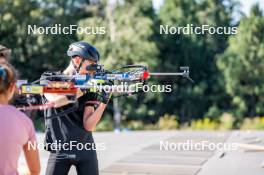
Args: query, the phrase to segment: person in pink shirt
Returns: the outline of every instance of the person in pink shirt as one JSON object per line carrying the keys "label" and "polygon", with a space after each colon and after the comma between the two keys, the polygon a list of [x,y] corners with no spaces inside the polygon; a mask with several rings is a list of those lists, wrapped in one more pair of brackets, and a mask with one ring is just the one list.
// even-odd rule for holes
{"label": "person in pink shirt", "polygon": [[27,172],[23,172],[22,174],[33,175],[38,175],[40,172],[40,164],[38,150],[33,148],[29,146],[30,142],[36,142],[35,131],[32,121],[23,113],[19,111],[13,106],[9,105],[9,102],[13,97],[16,86],[16,79],[15,72],[13,68],[10,64],[6,63],[0,63],[0,175],[16,175],[21,174],[18,170],[17,166],[19,157],[22,150],[23,150],[28,166]]}

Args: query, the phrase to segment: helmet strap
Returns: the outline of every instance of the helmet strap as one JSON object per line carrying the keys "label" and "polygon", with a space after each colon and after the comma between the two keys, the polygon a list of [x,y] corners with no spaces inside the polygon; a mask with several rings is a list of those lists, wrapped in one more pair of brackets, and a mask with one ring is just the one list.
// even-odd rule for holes
{"label": "helmet strap", "polygon": [[82,66],[85,60],[83,57],[82,60],[78,67],[76,66],[72,60],[71,61],[73,65],[76,72],[79,73],[80,69]]}

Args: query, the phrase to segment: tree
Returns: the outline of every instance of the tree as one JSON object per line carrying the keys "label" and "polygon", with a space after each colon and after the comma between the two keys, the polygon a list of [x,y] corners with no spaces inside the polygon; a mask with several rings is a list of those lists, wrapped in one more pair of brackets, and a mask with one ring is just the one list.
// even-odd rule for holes
{"label": "tree", "polygon": [[[94,10],[93,16],[94,17],[80,20],[79,25],[84,27],[89,26],[105,27],[105,34],[99,35],[80,35],[79,38],[93,44],[99,49],[103,63],[107,69],[115,68],[129,64],[142,64],[147,65],[151,70],[158,62],[156,55],[157,55],[158,51],[155,43],[152,39],[153,31],[152,29],[153,25],[152,19],[145,14],[154,14],[152,7],[152,3],[150,0],[146,1],[132,1],[126,0],[124,1],[112,1],[107,3],[107,1],[100,1],[92,7]],[[122,115],[129,118],[142,118],[147,116],[147,108],[142,102],[139,106],[135,100],[124,99],[120,99],[119,104],[123,110],[121,114]],[[115,111],[120,111],[116,106],[116,101],[114,101],[114,107]],[[142,109],[144,109],[142,113]]]}
{"label": "tree", "polygon": [[[229,99],[225,92],[220,80],[219,72],[216,66],[216,55],[223,53],[227,45],[228,35],[207,34],[162,34],[157,41],[161,55],[159,57],[161,63],[160,68],[161,71],[175,72],[181,66],[190,66],[191,70],[191,77],[195,80],[195,84],[187,83],[186,80],[176,77],[170,80],[164,78],[160,82],[167,83],[173,83],[175,85],[172,93],[163,96],[161,102],[156,105],[163,106],[166,104],[166,108],[163,108],[160,112],[164,113],[169,110],[171,114],[175,114],[179,116],[181,122],[197,117],[202,117],[205,115],[210,115],[210,117],[217,117],[221,112],[220,110],[225,108],[223,101],[229,101]],[[231,27],[233,4],[231,0],[226,3],[222,0],[205,0],[197,1],[189,0],[185,1],[177,0],[166,0],[160,10],[158,15],[161,25],[178,26],[182,26],[182,27],[193,24],[193,26],[201,26],[205,24],[216,27],[221,26]]]}
{"label": "tree", "polygon": [[244,17],[240,22],[237,35],[233,36],[229,39],[229,45],[226,51],[218,59],[218,67],[223,73],[225,83],[225,87],[226,91],[232,98],[232,102],[231,104],[233,108],[232,112],[237,116],[238,121],[241,121],[242,118],[247,116],[251,116],[251,117],[264,114],[264,105],[263,101],[264,97],[264,81],[263,79],[264,69],[264,19],[263,14],[258,5],[256,5],[251,9],[250,17]]}
{"label": "tree", "polygon": [[63,1],[59,0],[28,1],[24,0],[16,0],[12,1],[4,0],[0,0],[0,43],[1,43],[13,49],[13,57],[11,61],[19,71],[21,73],[21,77],[31,80],[38,78],[45,70],[54,70],[63,69],[69,61],[66,55],[67,48],[70,43],[77,40],[75,33],[71,35],[33,34],[28,34],[28,25],[35,25],[38,27],[52,27],[56,24],[61,24],[61,26],[67,26],[76,24],[80,18],[90,16],[89,9],[83,9],[82,4],[89,3],[89,1],[83,0],[76,1],[72,0]]}

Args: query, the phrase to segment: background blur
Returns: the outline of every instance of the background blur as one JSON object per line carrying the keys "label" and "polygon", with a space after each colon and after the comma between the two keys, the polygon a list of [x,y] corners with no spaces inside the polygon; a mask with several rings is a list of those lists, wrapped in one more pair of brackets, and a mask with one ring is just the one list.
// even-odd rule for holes
{"label": "background blur", "polygon": [[[182,77],[154,77],[150,79],[150,83],[167,84],[173,84],[173,93],[146,93],[142,96],[137,96],[119,99],[114,106],[112,101],[106,113],[96,130],[114,130],[113,120],[121,119],[120,129],[136,130],[141,129],[219,129],[264,129],[264,70],[264,16],[259,4],[255,3],[259,1],[246,1],[224,0],[166,0],[162,1],[140,0],[35,0],[0,0],[0,43],[13,49],[13,56],[10,62],[19,70],[21,79],[36,80],[45,70],[60,70],[66,67],[69,62],[66,52],[69,44],[82,39],[94,45],[99,49],[106,70],[128,64],[147,64],[151,72],[177,72],[180,66],[190,66],[190,73],[195,82],[194,85]],[[201,25],[205,24],[213,26],[238,26],[238,34],[234,35],[159,35],[159,27],[161,25],[184,26],[188,24]],[[27,35],[27,25],[48,26],[54,26],[54,24],[86,26],[106,26],[106,35]],[[36,120],[36,116],[41,116],[41,113],[34,113],[33,118],[38,129],[43,129],[43,123],[41,118]]]}

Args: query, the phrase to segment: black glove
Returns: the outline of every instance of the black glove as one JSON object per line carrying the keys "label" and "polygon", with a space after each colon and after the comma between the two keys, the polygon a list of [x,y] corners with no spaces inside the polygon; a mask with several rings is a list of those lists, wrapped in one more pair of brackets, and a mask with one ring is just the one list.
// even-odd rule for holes
{"label": "black glove", "polygon": [[[107,92],[103,90],[102,91],[99,95],[99,101],[100,101],[105,104],[107,104],[111,98],[113,93],[111,92]],[[114,84],[114,82],[112,81],[108,81],[102,84],[104,85],[113,86]]]}
{"label": "black glove", "polygon": [[99,95],[99,99],[102,103],[107,104],[111,98],[112,94],[112,92],[107,92],[103,91],[102,94]]}

